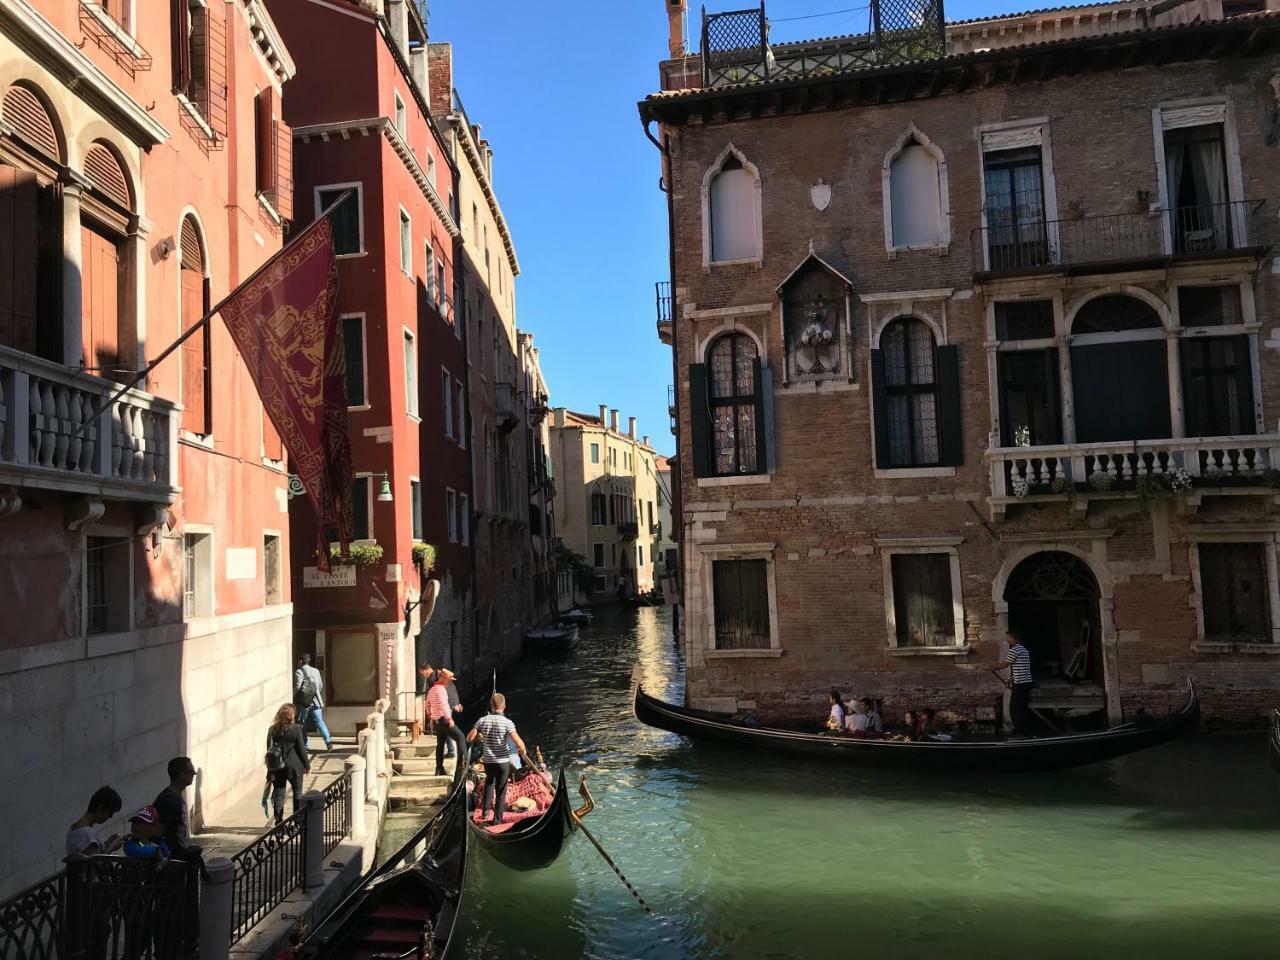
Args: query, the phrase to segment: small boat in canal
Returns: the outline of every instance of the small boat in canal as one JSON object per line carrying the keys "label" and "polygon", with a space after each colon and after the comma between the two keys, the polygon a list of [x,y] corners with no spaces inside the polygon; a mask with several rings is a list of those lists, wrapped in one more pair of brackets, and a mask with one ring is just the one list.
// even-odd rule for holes
{"label": "small boat in canal", "polygon": [[581,626],[589,626],[592,622],[595,616],[590,612],[577,607],[560,616],[560,620],[562,624],[571,624]]}
{"label": "small boat in canal", "polygon": [[1122,756],[1176,739],[1196,726],[1200,710],[1195,684],[1188,680],[1189,700],[1179,711],[1158,719],[1128,721],[1105,730],[1028,739],[954,739],[947,742],[881,738],[876,739],[812,733],[752,725],[718,714],[680,707],[647,695],[637,684],[634,700],[634,714],[642,723],[699,740],[708,740],[775,753],[801,754],[866,765],[948,771],[1035,772],[1061,770]]}
{"label": "small boat in canal", "polygon": [[[479,790],[483,790],[483,782],[468,783],[471,798],[467,820],[469,832],[476,841],[501,863],[516,870],[533,870],[548,866],[558,857],[568,836],[575,826],[577,818],[587,815],[595,807],[582,777],[578,789],[586,803],[576,811],[572,810],[564,772],[560,769],[553,793],[547,775],[536,769],[520,780],[510,780],[507,790],[507,810],[500,825],[488,825],[482,818]],[[523,798],[533,800],[532,804],[518,804],[528,809],[519,809],[517,803]]]}
{"label": "small boat in canal", "polygon": [[575,624],[561,624],[554,627],[549,627],[527,631],[525,635],[525,642],[527,646],[537,650],[550,650],[565,649],[577,640],[579,633],[579,627]]}
{"label": "small boat in canal", "polygon": [[1280,774],[1280,710],[1273,709],[1268,739],[1268,757],[1271,768],[1276,772]]}
{"label": "small boat in canal", "polygon": [[450,795],[441,811],[396,852],[369,874],[310,935],[296,954],[302,960],[369,960],[373,958],[445,958],[459,917],[465,884],[468,837],[465,791],[460,784]]}

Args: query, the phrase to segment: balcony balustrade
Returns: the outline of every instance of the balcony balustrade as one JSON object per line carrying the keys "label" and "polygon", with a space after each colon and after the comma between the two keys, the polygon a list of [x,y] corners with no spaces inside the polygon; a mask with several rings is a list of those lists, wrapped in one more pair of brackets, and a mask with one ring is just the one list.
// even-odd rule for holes
{"label": "balcony balustrade", "polygon": [[106,409],[107,400],[119,389],[116,383],[77,372],[36,357],[0,346],[0,483],[31,489],[58,490],[108,499],[158,503],[174,501],[178,491],[176,445],[179,412],[174,404],[132,389]]}
{"label": "balcony balustrade", "polygon": [[1280,478],[1280,434],[1271,435],[1131,441],[992,448],[985,453],[990,466],[993,501],[998,511],[1018,499],[1045,494],[1132,493],[1145,481],[1159,481],[1164,489],[1194,495],[1197,487],[1273,487]]}
{"label": "balcony balustrade", "polygon": [[516,392],[514,384],[507,382],[497,381],[494,385],[495,414],[501,428],[508,432],[518,423]]}
{"label": "balcony balustrade", "polygon": [[1263,200],[1250,200],[1200,206],[1080,217],[1069,219],[992,223],[993,213],[988,211],[988,225],[974,230],[971,235],[972,272],[981,275],[1040,271],[1048,269],[1093,269],[1110,264],[1218,256],[1261,242]]}
{"label": "balcony balustrade", "polygon": [[617,534],[624,540],[633,540],[638,537],[639,529],[637,522],[617,523]]}

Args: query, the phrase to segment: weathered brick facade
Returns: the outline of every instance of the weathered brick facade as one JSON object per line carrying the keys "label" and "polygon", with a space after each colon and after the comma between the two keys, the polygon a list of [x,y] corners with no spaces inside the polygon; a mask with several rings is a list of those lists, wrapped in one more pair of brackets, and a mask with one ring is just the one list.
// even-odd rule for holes
{"label": "weathered brick facade", "polygon": [[[1065,656],[1042,677],[1040,698],[1104,709],[1113,722],[1136,711],[1163,712],[1185,697],[1185,677],[1195,676],[1210,720],[1257,720],[1280,695],[1275,493],[1271,458],[1280,408],[1280,338],[1274,332],[1280,269],[1266,247],[1275,242],[1278,17],[1263,14],[1227,21],[1139,30],[943,57],[929,63],[701,88],[699,57],[664,63],[670,89],[641,103],[642,118],[656,125],[673,212],[674,323],[661,331],[675,352],[689,701],[727,710],[752,704],[763,717],[813,717],[829,688],[884,697],[889,715],[925,703],[973,716],[998,707],[1003,688],[992,676],[1010,622],[1082,633],[1091,663],[1069,684]],[[1108,294],[1148,303],[1160,321],[1152,336],[1167,349],[1171,427],[1129,464],[1185,465],[1193,486],[1181,492],[1123,477],[1108,491],[1093,486],[1101,446],[1060,447],[1054,456],[1080,458],[1069,483],[1015,489],[1015,437],[1002,435],[996,304],[1030,298],[1052,303],[1053,330],[1035,345],[1061,366],[1062,444],[1076,439],[1072,402],[1093,390],[1073,320],[1087,303]],[[960,448],[950,464],[878,470],[871,358],[888,323],[905,316],[926,323],[938,350],[952,347],[958,360]],[[1179,287],[1207,283],[1238,290],[1243,310],[1229,331],[1249,344],[1254,404],[1237,443],[1188,440],[1189,398],[1181,383],[1180,345],[1192,332],[1179,318]],[[1138,257],[1115,242],[1116,226],[1166,221],[1163,130],[1191,106],[1221,125],[1233,221],[1231,242],[1181,246]],[[691,393],[691,375],[726,330],[748,334],[761,361],[767,453],[758,472],[705,476],[692,418],[704,401]],[[991,269],[984,225],[984,143],[1033,127],[1042,161],[1049,253],[1025,270]],[[835,335],[848,360],[839,377],[796,377],[779,286],[812,255],[851,284]],[[1267,596],[1265,637],[1204,639],[1198,548],[1203,543],[1263,543]],[[955,643],[910,645],[894,634],[893,557],[903,553],[941,553],[951,566],[958,626]],[[903,144],[929,144],[940,169],[944,240],[922,249],[890,249],[885,223],[890,165]],[[712,563],[737,557],[767,560],[770,626],[767,649],[718,649]],[[716,263],[707,215],[711,177],[729,154],[755,179],[759,193],[760,255]],[[1078,558],[1058,565],[1005,592],[1019,563],[1050,552]],[[1058,595],[1041,581],[1068,570],[1092,583],[1093,596]],[[1098,246],[1087,262],[1073,262],[1072,242],[1087,233]]]}

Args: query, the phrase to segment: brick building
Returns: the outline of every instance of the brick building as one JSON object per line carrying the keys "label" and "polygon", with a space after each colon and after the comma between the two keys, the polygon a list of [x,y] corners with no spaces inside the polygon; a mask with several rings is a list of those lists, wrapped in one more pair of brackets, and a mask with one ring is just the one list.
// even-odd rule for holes
{"label": "brick building", "polygon": [[640,103],[641,118],[661,151],[671,214],[673,304],[658,325],[674,352],[688,696],[691,704],[812,720],[827,688],[885,696],[890,714],[927,702],[968,716],[997,704],[1002,689],[990,675],[1010,627],[1029,640],[1039,681],[1036,705],[1045,713],[1098,714],[1113,722],[1138,710],[1163,711],[1185,696],[1184,676],[1195,675],[1210,719],[1258,719],[1277,699],[1280,628],[1275,497],[1280,455],[1280,344],[1273,329],[1280,290],[1276,219],[1280,17],[1259,3],[1118,3],[943,25],[940,6],[877,6],[876,33],[769,47],[763,9],[704,17],[702,54],[685,53],[680,0],[670,4],[672,57],[662,64],[663,89]]}
{"label": "brick building", "polygon": [[107,398],[279,249],[291,202],[288,132],[280,122],[279,101],[294,64],[259,0],[181,4],[75,0],[8,0],[0,6],[0,601],[12,625],[0,642],[0,725],[8,750],[0,775],[0,821],[26,825],[0,839],[0,896],[54,871],[62,859],[65,831],[97,786],[114,785],[129,811],[151,801],[168,779],[164,765],[174,755],[189,754],[200,772],[189,798],[194,821],[215,821],[242,790],[261,781],[261,733],[289,692],[291,618],[285,468],[278,438],[266,421],[252,379],[217,318],[105,412]]}
{"label": "brick building", "polygon": [[658,483],[655,452],[647,436],[637,436],[637,418],[630,418],[625,432],[619,428],[619,411],[600,405],[598,417],[555,408],[550,433],[552,458],[556,465],[555,507],[558,535],[566,548],[588,560],[592,569],[592,594],[608,598],[614,595],[621,578],[629,595],[651,592],[655,586],[655,553],[659,540]]}
{"label": "brick building", "polygon": [[[297,53],[298,71],[283,105],[295,139],[297,220],[307,222],[349,190],[355,192],[333,216],[339,263],[339,314],[345,341],[350,430],[355,470],[355,535],[357,564],[335,566],[329,575],[315,569],[315,518],[300,498],[291,516],[295,548],[295,647],[315,655],[326,677],[328,723],[350,729],[381,696],[391,700],[393,716],[411,718],[415,712],[416,662],[429,659],[457,664],[468,635],[472,576],[467,534],[470,485],[467,449],[464,344],[453,295],[459,231],[455,209],[456,169],[446,138],[431,109],[426,21],[412,2],[268,0],[285,40]],[[425,625],[418,601],[429,577],[441,584],[433,615]],[[434,546],[434,569],[424,569],[417,543]],[[332,84],[334,62],[343,63],[343,83]]]}
{"label": "brick building", "polygon": [[539,349],[534,345],[534,334],[519,330],[521,383],[519,388],[522,402],[526,462],[528,466],[529,526],[531,558],[530,581],[531,596],[528,607],[532,627],[557,620],[561,600],[558,584],[555,543],[557,538],[554,503],[555,485],[555,470],[551,454],[550,388],[542,374]]}

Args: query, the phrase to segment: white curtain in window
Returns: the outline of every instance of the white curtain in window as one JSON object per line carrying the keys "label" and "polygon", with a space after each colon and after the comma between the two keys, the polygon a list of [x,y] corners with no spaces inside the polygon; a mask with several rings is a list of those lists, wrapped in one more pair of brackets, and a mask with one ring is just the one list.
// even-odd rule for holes
{"label": "white curtain in window", "polygon": [[892,245],[899,247],[940,241],[942,234],[941,208],[938,165],[936,159],[920,144],[910,144],[892,162],[890,170],[890,192],[892,215]]}
{"label": "white curtain in window", "polygon": [[724,169],[712,179],[710,186],[710,204],[712,260],[718,262],[759,258],[761,254],[754,176],[739,166],[735,169]]}

